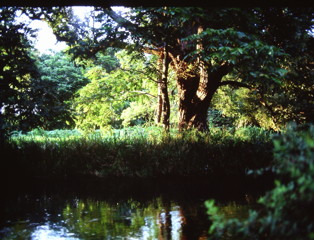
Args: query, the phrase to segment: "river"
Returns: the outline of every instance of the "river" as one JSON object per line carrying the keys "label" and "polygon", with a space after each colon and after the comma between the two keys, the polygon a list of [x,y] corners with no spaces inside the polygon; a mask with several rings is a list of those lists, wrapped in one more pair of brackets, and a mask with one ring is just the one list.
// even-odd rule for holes
{"label": "river", "polygon": [[204,203],[207,199],[214,199],[219,206],[221,211],[228,217],[245,217],[249,209],[255,207],[255,201],[269,186],[265,181],[245,178],[195,178],[188,178],[130,179],[87,179],[83,178],[50,180],[46,179],[21,180],[2,183],[2,188],[0,218],[0,239],[5,240],[21,239],[42,240],[80,240],[121,239],[166,239],[178,240],[207,239],[207,234],[210,224]]}

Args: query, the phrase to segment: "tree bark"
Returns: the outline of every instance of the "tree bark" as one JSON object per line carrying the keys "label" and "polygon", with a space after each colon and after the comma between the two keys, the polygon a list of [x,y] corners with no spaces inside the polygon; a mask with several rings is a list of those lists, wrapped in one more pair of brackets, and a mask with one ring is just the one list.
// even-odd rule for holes
{"label": "tree bark", "polygon": [[208,117],[208,110],[211,101],[214,94],[218,88],[222,78],[226,73],[224,66],[222,66],[216,70],[210,73],[206,73],[205,75],[197,75],[193,77],[187,78],[178,77],[177,80],[179,92],[179,129],[186,129],[195,128],[201,131],[208,131],[207,115]]}

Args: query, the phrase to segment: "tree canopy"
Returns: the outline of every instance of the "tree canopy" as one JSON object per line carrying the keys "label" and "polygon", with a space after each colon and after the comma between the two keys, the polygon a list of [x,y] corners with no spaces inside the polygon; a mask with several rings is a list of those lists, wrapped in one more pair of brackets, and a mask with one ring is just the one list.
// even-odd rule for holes
{"label": "tree canopy", "polygon": [[[279,129],[289,121],[306,122],[313,122],[313,27],[313,9],[281,7],[255,8],[148,7],[127,8],[119,12],[110,8],[96,7],[83,21],[74,15],[71,7],[13,8],[1,8],[2,43],[2,66],[0,76],[4,79],[2,91],[2,121],[16,121],[21,125],[25,121],[47,128],[66,127],[65,122],[80,127],[89,125],[97,128],[109,125],[120,128],[122,122],[129,124],[136,119],[136,110],[143,117],[144,121],[152,121],[153,117],[140,113],[155,101],[156,107],[151,107],[150,114],[158,114],[155,118],[167,128],[174,117],[170,114],[176,107],[177,123],[180,129],[193,128],[207,130],[211,111],[220,110],[224,116],[233,118],[234,124],[258,125],[266,128]],[[17,24],[15,20],[18,11],[26,15],[31,19],[39,19],[47,21],[59,41],[65,41],[68,45],[66,53],[71,59],[61,54],[36,57],[32,51],[29,36],[33,32],[21,23]],[[7,39],[16,39],[8,44]],[[88,109],[83,106],[90,103]]]}

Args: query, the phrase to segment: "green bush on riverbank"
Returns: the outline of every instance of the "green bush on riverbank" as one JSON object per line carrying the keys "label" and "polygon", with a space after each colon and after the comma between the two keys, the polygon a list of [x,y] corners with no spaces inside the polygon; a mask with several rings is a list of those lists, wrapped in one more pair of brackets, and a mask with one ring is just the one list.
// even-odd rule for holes
{"label": "green bush on riverbank", "polygon": [[5,167],[4,173],[13,176],[75,176],[79,175],[106,176],[150,177],[171,175],[178,176],[184,176],[222,174],[243,174],[249,169],[256,169],[267,166],[272,158],[272,143],[270,139],[271,133],[259,128],[247,128],[233,129],[214,128],[208,133],[200,133],[195,131],[179,132],[173,130],[169,133],[164,133],[162,129],[155,127],[149,128],[131,128],[113,131],[109,133],[96,132],[92,134],[82,134],[77,131],[48,131],[37,130],[24,134],[15,133],[4,149],[9,155],[9,159],[3,159],[2,163]]}
{"label": "green bush on riverbank", "polygon": [[275,188],[263,197],[259,199],[260,206],[260,210],[252,210],[246,220],[232,219],[226,219],[219,211],[212,200],[206,203],[210,217],[213,222],[209,232],[213,235],[211,239],[221,239],[224,237],[232,237],[232,239],[254,239],[285,240],[290,239],[297,240],[314,239],[314,219],[313,215],[314,209],[314,125],[307,127],[290,126],[284,134],[277,136],[274,140],[274,149],[275,163],[274,168],[278,178],[275,182]]}

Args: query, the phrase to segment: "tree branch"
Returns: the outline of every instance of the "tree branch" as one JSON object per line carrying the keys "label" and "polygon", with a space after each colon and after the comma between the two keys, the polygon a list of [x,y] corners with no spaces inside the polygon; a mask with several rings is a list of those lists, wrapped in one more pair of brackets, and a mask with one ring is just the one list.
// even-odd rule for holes
{"label": "tree branch", "polygon": [[[147,30],[145,27],[141,27],[135,24],[124,18],[118,14],[111,8],[107,8],[102,11],[106,14],[121,27],[122,27],[131,32],[133,35],[138,37],[142,39],[148,39],[152,42],[155,42],[153,45],[157,46],[159,44],[154,41],[156,40],[154,36],[149,35]],[[157,49],[142,47],[143,51],[148,53],[149,50],[152,54],[156,55],[160,54],[161,49],[157,48]],[[164,33],[158,30],[157,29],[158,34],[164,35]]]}
{"label": "tree branch", "polygon": [[129,93],[138,93],[139,94],[148,96],[154,98],[158,98],[156,96],[146,92],[137,90],[133,90],[135,91],[129,91],[124,94]]}
{"label": "tree branch", "polygon": [[128,30],[134,32],[134,31],[138,31],[138,27],[134,24],[117,14],[116,12],[111,9],[113,8],[107,8],[102,11],[106,14],[122,27],[123,27]]}
{"label": "tree branch", "polygon": [[235,81],[223,81],[218,85],[220,86],[231,85],[237,87],[242,87],[247,88],[251,90],[252,90],[254,89],[250,86],[244,83]]}
{"label": "tree branch", "polygon": [[163,48],[164,47],[154,48],[146,47],[142,47],[142,51],[143,49],[144,53],[151,54],[159,56],[162,54]]}

